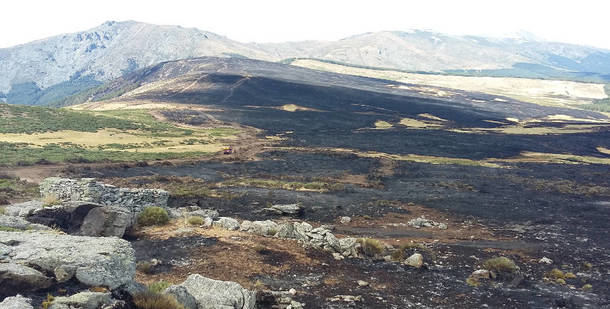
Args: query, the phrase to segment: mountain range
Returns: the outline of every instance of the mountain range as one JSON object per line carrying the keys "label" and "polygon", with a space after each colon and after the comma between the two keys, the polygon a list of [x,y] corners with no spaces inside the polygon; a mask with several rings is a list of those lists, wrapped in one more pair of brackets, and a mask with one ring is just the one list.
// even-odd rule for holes
{"label": "mountain range", "polygon": [[336,41],[314,41],[275,43],[241,43],[220,35],[192,28],[154,25],[132,21],[118,22],[109,21],[95,28],[81,32],[61,35],[9,48],[0,49],[0,100],[15,104],[47,105],[139,69],[165,61],[205,56],[248,58],[270,61],[280,61],[288,63],[294,58],[313,58],[357,66],[374,67],[445,74],[547,78],[602,82],[610,82],[610,51],[600,48],[514,38],[497,39],[472,36],[454,36],[427,31],[391,32],[391,31],[361,34]]}

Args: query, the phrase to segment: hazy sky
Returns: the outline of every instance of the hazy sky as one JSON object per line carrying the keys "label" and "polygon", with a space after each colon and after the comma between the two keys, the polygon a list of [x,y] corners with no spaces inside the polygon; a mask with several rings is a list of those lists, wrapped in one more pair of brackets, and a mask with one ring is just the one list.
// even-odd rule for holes
{"label": "hazy sky", "polygon": [[81,31],[94,27],[108,20],[133,20],[157,24],[171,24],[211,31],[239,41],[276,42],[282,41],[316,39],[333,40],[360,33],[386,30],[429,29],[445,33],[503,36],[523,30],[528,31],[544,39],[610,48],[610,1],[604,0],[488,0],[484,1],[452,0],[441,1],[435,0],[400,1],[378,0],[324,0],[292,1],[288,0],[204,1],[169,0],[160,1],[118,0],[3,0],[1,5],[0,26],[0,47],[6,47],[63,33]]}

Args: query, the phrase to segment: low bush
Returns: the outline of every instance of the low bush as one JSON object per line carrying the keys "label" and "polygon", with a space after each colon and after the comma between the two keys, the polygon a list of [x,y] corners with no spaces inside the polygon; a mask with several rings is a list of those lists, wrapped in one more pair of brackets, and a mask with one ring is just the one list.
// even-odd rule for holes
{"label": "low bush", "polygon": [[162,292],[170,286],[172,285],[171,283],[163,280],[161,280],[156,282],[155,282],[148,285],[148,291],[152,293],[160,293]]}
{"label": "low bush", "polygon": [[382,253],[385,247],[383,243],[380,241],[375,239],[367,238],[362,238],[357,241],[360,243],[362,251],[366,256],[373,257],[377,255]]}
{"label": "low bush", "polygon": [[391,256],[394,261],[401,261],[405,259],[406,257],[405,251],[407,250],[416,249],[422,250],[426,248],[422,244],[416,243],[406,243],[401,245],[400,246],[400,247],[394,251],[392,252]]}
{"label": "low bush", "polygon": [[506,257],[495,257],[497,258],[492,258],[485,261],[483,265],[484,268],[490,271],[492,271],[499,275],[506,274],[510,274],[515,273],[518,269],[517,265],[510,259]]}
{"label": "low bush", "polygon": [[188,224],[192,225],[196,225],[199,226],[204,224],[204,218],[197,216],[190,216],[192,217],[188,217],[187,220]]}
{"label": "low bush", "polygon": [[153,206],[154,207],[149,207],[143,210],[138,216],[137,223],[142,226],[163,225],[169,223],[169,216],[167,212],[164,208]]}
{"label": "low bush", "polygon": [[169,295],[150,292],[145,292],[134,295],[133,300],[136,309],[185,309],[183,305],[178,302],[172,295]]}
{"label": "low bush", "polygon": [[44,197],[42,201],[43,203],[43,207],[49,207],[60,204],[61,202],[56,195],[48,195]]}
{"label": "low bush", "polygon": [[152,274],[153,272],[154,265],[150,262],[146,261],[142,262],[138,262],[136,266],[136,270],[143,273],[148,274]]}

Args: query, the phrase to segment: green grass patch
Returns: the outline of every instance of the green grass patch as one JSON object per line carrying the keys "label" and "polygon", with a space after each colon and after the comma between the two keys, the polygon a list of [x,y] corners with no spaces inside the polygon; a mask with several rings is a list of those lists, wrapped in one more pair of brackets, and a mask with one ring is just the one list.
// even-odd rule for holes
{"label": "green grass patch", "polygon": [[138,215],[138,219],[137,221],[139,225],[143,226],[164,225],[169,222],[169,216],[166,210],[162,208],[157,206],[152,206],[154,207],[149,207],[145,209]]}
{"label": "green grass patch", "polygon": [[71,162],[76,163],[99,162],[114,162],[137,161],[162,160],[184,158],[195,158],[207,155],[210,153],[198,152],[184,152],[180,153],[160,152],[139,152],[113,151],[87,148],[76,145],[64,144],[49,144],[42,147],[33,147],[27,144],[21,143],[17,144],[13,143],[0,142],[0,165],[30,165],[50,162],[51,163]]}
{"label": "green grass patch", "polygon": [[305,182],[289,181],[269,179],[247,178],[235,178],[222,182],[221,185],[226,186],[239,186],[254,187],[278,189],[291,190],[307,190],[324,192],[337,191],[345,190],[344,184],[338,183],[333,183],[316,181],[312,182]]}
{"label": "green grass patch", "polygon": [[155,282],[148,285],[148,290],[153,293],[161,293],[170,286],[172,285],[171,283],[163,280],[162,280]]}
{"label": "green grass patch", "polygon": [[38,132],[44,132],[66,130],[71,130],[85,132],[94,132],[100,129],[107,128],[113,128],[126,130],[139,128],[138,124],[136,124],[130,121],[116,118],[68,110],[4,104],[0,104],[0,115],[2,119],[0,123],[0,133],[25,133],[30,134]]}

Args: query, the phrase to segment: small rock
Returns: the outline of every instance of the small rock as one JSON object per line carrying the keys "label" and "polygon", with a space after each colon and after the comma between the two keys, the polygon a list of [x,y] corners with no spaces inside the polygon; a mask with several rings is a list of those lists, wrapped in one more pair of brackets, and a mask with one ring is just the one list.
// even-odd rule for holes
{"label": "small rock", "polygon": [[235,219],[227,217],[220,217],[218,220],[213,222],[213,226],[215,226],[223,228],[229,230],[237,230],[241,227],[240,226],[239,222]]}
{"label": "small rock", "polygon": [[73,308],[86,309],[96,309],[101,307],[104,305],[108,305],[112,303],[111,293],[89,292],[83,292],[76,294],[69,297],[55,297],[49,309],[69,309]]}
{"label": "small rock", "polygon": [[403,263],[410,266],[414,267],[419,268],[423,266],[423,256],[417,252],[406,259]]}
{"label": "small rock", "polygon": [[303,208],[298,204],[286,204],[284,205],[272,205],[271,207],[262,209],[264,210],[271,213],[278,215],[283,215],[298,216],[302,215],[303,212]]}
{"label": "small rock", "polygon": [[470,277],[477,280],[482,279],[490,279],[491,275],[489,270],[483,269],[478,269],[480,270],[475,270],[471,275]]}
{"label": "small rock", "polygon": [[289,291],[288,290],[289,294],[294,295],[292,296],[296,295],[297,291],[293,288],[292,287]]}
{"label": "small rock", "polygon": [[344,256],[339,253],[333,252],[335,253],[332,253],[334,259],[337,260],[343,260],[344,258]]}
{"label": "small rock", "polygon": [[358,280],[357,282],[358,286],[363,287],[367,286],[370,284],[367,282],[362,280]]}
{"label": "small rock", "polygon": [[0,304],[0,309],[33,309],[32,305],[31,304],[31,299],[27,298],[24,297],[20,295],[17,295],[13,297],[8,297],[3,300]]}
{"label": "small rock", "polygon": [[553,264],[553,260],[547,257],[545,257],[541,258],[538,262],[538,263],[543,264],[549,264],[547,265]]}
{"label": "small rock", "polygon": [[342,216],[340,219],[340,223],[343,224],[347,224],[351,222],[351,217],[347,216]]}

